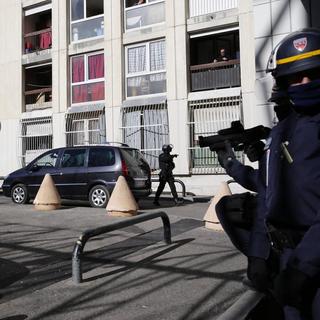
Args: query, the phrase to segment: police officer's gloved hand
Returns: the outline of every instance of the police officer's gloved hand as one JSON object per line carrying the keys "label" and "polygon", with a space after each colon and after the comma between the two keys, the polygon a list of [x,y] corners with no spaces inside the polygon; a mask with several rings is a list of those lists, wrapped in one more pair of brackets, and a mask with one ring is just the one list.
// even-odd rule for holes
{"label": "police officer's gloved hand", "polygon": [[255,289],[261,292],[266,292],[269,287],[270,287],[269,272],[266,260],[261,258],[255,257],[248,257],[248,262],[247,275],[252,284]]}
{"label": "police officer's gloved hand", "polygon": [[171,156],[175,157],[178,157],[178,154],[174,154]]}
{"label": "police officer's gloved hand", "polygon": [[251,162],[259,161],[262,157],[264,154],[264,148],[265,146],[264,142],[260,141],[255,142],[245,147],[244,151]]}
{"label": "police officer's gloved hand", "polygon": [[292,306],[304,312],[309,312],[305,309],[310,308],[309,313],[311,310],[311,302],[316,290],[316,286],[308,275],[295,268],[288,266],[286,269],[279,273],[279,274],[274,281],[274,295],[276,300],[282,305],[287,305]]}
{"label": "police officer's gloved hand", "polygon": [[229,140],[225,141],[225,148],[217,151],[218,159],[219,164],[224,168],[226,169],[232,164],[232,160],[233,160],[236,158],[233,150],[231,145],[229,141],[227,141]]}

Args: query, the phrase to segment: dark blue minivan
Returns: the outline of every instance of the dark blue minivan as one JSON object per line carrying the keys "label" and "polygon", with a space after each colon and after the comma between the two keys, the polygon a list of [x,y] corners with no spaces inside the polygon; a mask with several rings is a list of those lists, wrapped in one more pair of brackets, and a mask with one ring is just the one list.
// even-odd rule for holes
{"label": "dark blue minivan", "polygon": [[67,199],[89,200],[92,207],[105,207],[113,190],[118,177],[122,175],[126,178],[128,185],[136,199],[147,197],[151,192],[151,171],[147,162],[139,150],[122,145],[113,145],[101,145],[57,148],[46,152],[35,159],[24,168],[17,170],[8,175],[2,185],[4,195],[12,198],[13,202],[19,204],[27,203],[31,199],[35,197],[44,177],[48,172],[52,177],[61,197]]}

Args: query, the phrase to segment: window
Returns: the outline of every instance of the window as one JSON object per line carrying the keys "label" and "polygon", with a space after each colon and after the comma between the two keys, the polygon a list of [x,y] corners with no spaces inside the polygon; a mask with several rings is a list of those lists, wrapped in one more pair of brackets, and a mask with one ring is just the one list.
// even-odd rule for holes
{"label": "window", "polygon": [[104,100],[104,53],[91,53],[72,57],[71,62],[72,102],[74,104],[95,101],[100,101]]}
{"label": "window", "polygon": [[161,151],[163,145],[169,143],[169,125],[168,120],[167,103],[144,106],[128,107],[122,108],[122,119],[123,141],[131,147],[140,149],[152,169],[159,169],[158,157]]}
{"label": "window", "polygon": [[103,0],[71,0],[71,37],[70,37],[72,42],[77,42],[77,41],[95,37],[102,37],[104,34],[104,16]]}
{"label": "window", "polygon": [[107,166],[111,166],[115,164],[115,154],[113,149],[96,147],[97,148],[90,148],[89,153],[89,157],[88,166],[90,167]]}
{"label": "window", "polygon": [[165,21],[165,0],[124,0],[125,4],[125,30],[128,31],[161,23]]}
{"label": "window", "polygon": [[34,165],[40,167],[55,167],[58,158],[58,154],[55,152],[52,152],[48,153],[42,157],[35,161]]}
{"label": "window", "polygon": [[68,149],[64,152],[61,163],[61,167],[83,167],[84,165],[85,159],[86,149]]}
{"label": "window", "polygon": [[166,92],[166,55],[165,40],[158,40],[152,42],[144,43],[126,48],[126,81],[127,97],[130,97],[146,95],[157,94]]}

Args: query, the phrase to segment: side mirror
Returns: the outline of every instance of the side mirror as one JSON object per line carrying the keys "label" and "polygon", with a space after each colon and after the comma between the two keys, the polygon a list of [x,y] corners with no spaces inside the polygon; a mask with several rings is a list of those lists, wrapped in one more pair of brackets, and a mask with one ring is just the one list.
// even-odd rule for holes
{"label": "side mirror", "polygon": [[39,170],[39,166],[36,164],[35,164],[30,167],[30,171],[34,172]]}

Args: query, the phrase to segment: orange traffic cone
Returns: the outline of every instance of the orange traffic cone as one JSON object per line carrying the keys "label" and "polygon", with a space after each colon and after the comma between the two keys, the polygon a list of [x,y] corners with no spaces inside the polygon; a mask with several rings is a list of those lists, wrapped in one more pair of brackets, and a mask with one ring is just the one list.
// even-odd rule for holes
{"label": "orange traffic cone", "polygon": [[217,215],[215,209],[216,204],[217,204],[222,197],[227,195],[231,195],[231,191],[227,183],[226,182],[222,182],[216,194],[211,200],[210,206],[209,206],[203,219],[205,222],[205,227],[209,229],[218,230],[223,230],[223,229],[217,217]]}
{"label": "orange traffic cone", "polygon": [[128,185],[126,180],[123,176],[119,176],[119,177],[107,205],[106,210],[109,215],[116,216],[133,216],[137,214],[138,206],[136,201]]}
{"label": "orange traffic cone", "polygon": [[34,200],[35,209],[37,210],[48,211],[58,209],[61,205],[61,199],[56,187],[50,174],[46,174],[41,184],[37,194]]}

